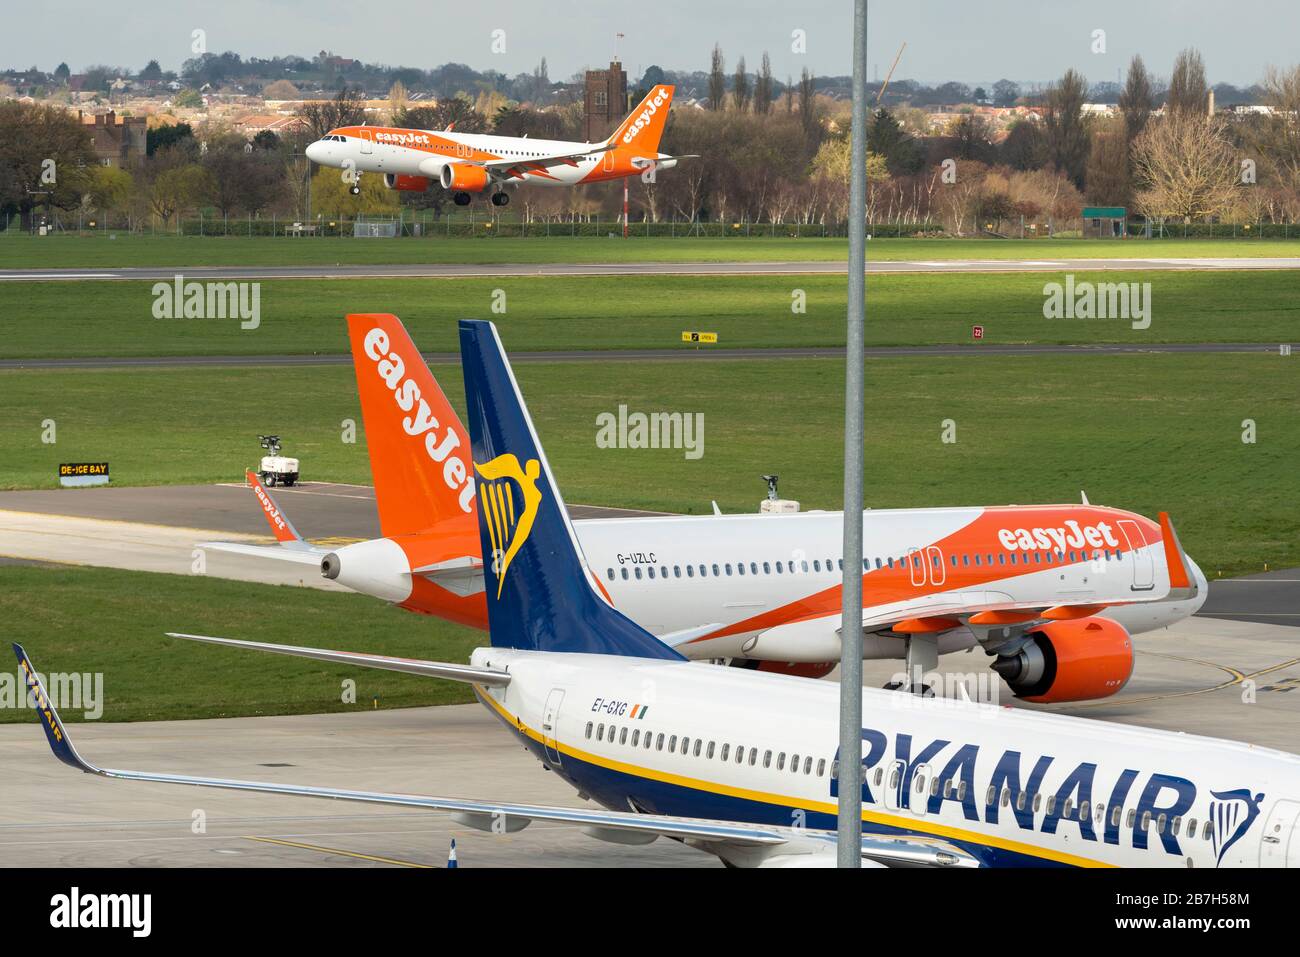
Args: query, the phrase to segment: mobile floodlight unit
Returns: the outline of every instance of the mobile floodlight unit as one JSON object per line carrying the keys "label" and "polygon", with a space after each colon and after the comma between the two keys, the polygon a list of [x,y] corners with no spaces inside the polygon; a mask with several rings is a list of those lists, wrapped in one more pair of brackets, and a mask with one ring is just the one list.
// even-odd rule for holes
{"label": "mobile floodlight unit", "polygon": [[269,487],[279,484],[291,488],[299,479],[299,459],[279,455],[281,447],[279,435],[259,435],[260,445],[270,453],[262,457],[259,472],[262,482]]}
{"label": "mobile floodlight unit", "polygon": [[768,486],[767,498],[760,503],[760,512],[764,514],[782,514],[799,512],[799,501],[780,499],[777,486],[779,476],[774,474],[762,475]]}

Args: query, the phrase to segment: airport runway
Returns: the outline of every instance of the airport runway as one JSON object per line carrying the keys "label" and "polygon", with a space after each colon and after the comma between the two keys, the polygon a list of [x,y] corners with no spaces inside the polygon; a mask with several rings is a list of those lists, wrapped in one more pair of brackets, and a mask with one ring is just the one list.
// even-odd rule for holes
{"label": "airport runway", "polygon": [[[891,346],[869,347],[863,350],[867,358],[996,356],[1154,354],[1276,353],[1279,343],[1194,343],[998,344],[972,343],[922,346]],[[175,367],[263,367],[352,365],[350,353],[293,355],[92,357],[0,359],[0,369],[132,368]],[[696,348],[684,344],[676,349],[585,350],[513,352],[510,359],[516,364],[544,362],[673,361],[703,361],[790,358],[813,358],[844,359],[844,347],[730,348]],[[461,364],[458,353],[421,353],[429,365]]]}
{"label": "airport runway", "polygon": [[[666,840],[642,848],[604,844],[565,826],[534,824],[518,834],[497,836],[466,829],[442,814],[99,779],[73,772],[53,759],[34,716],[28,721],[0,726],[5,772],[0,787],[0,866],[124,866],[201,867],[362,867],[443,866],[451,837],[456,837],[461,866],[718,866],[714,858]],[[581,806],[577,796],[526,752],[478,705],[344,714],[121,724],[85,722],[71,726],[72,739],[89,760],[109,766],[480,799]],[[1114,699],[1059,708],[1085,717],[1243,740],[1257,745],[1296,750],[1300,706],[1300,632],[1274,625],[1194,619],[1170,629],[1136,637],[1137,665],[1129,686]],[[943,658],[944,671],[985,670],[983,654]],[[864,681],[873,688],[888,679],[897,663],[868,662]],[[205,831],[193,832],[200,811]]]}
{"label": "airport runway", "polygon": [[[848,265],[843,261],[648,262],[617,263],[447,264],[244,266],[140,267],[29,269],[0,269],[0,282],[33,282],[105,280],[173,281],[179,273],[187,280],[242,280],[380,278],[494,278],[548,276],[600,276],[799,275],[844,274]],[[1300,268],[1300,257],[1204,258],[1143,257],[1139,258],[1089,259],[982,260],[978,259],[896,261],[872,260],[868,254],[867,273],[937,273],[1177,270],[1271,270]]]}

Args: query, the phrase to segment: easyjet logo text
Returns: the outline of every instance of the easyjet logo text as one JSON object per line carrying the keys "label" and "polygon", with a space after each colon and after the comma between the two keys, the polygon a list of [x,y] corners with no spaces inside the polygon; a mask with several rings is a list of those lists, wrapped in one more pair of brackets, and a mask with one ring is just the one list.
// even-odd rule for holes
{"label": "easyjet logo text", "polygon": [[649,123],[651,118],[657,113],[660,106],[667,100],[669,95],[666,89],[660,88],[653,97],[648,100],[645,107],[628,128],[622,139],[624,144],[630,144],[635,138]]}
{"label": "easyjet logo text", "polygon": [[1096,525],[1082,526],[1075,520],[1066,520],[1062,526],[1008,529],[999,530],[998,537],[1004,547],[1011,551],[1023,550],[1027,551],[1052,549],[1063,550],[1069,548],[1076,549],[1088,547],[1097,548],[1109,547],[1118,548],[1121,543],[1115,536],[1110,525],[1100,521]]}
{"label": "easyjet logo text", "polygon": [[434,464],[440,466],[443,481],[450,490],[459,492],[458,504],[465,513],[472,513],[475,493],[475,483],[463,460],[451,452],[461,446],[460,436],[450,426],[444,431],[421,393],[418,383],[405,376],[405,363],[401,356],[389,350],[389,336],[382,328],[373,328],[365,336],[363,345],[366,356],[376,363],[375,370],[393,395],[397,407],[403,412],[412,413],[402,418],[402,427],[407,436],[422,437],[425,451]]}
{"label": "easyjet logo text", "polygon": [[414,132],[376,132],[375,137],[376,141],[406,146],[417,145],[430,145],[430,138],[426,134]]}
{"label": "easyjet logo text", "polygon": [[254,485],[254,491],[268,518],[274,525],[278,529],[283,530],[287,527],[279,511],[269,497],[265,493],[259,485]]}

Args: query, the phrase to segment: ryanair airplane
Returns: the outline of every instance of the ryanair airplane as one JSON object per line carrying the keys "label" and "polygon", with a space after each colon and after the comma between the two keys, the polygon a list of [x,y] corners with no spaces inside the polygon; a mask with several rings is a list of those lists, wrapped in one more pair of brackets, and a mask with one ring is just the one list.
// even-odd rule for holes
{"label": "ryanair airplane", "polygon": [[[474,464],[485,493],[477,496],[477,522],[485,569],[490,646],[474,650],[468,666],[182,634],[192,640],[468,682],[484,706],[546,766],[597,807],[565,808],[291,785],[96,767],[76,752],[29,658],[17,644],[15,649],[55,756],[76,769],[110,778],[406,806],[448,812],[465,825],[508,833],[537,820],[571,825],[612,844],[646,844],[660,837],[678,840],[740,867],[832,866],[836,860],[835,816],[838,798],[838,687],[778,674],[696,666],[615,609],[593,583],[558,488],[493,325],[464,320],[460,330]],[[873,865],[957,867],[1031,865],[1215,867],[1300,866],[1300,757],[1222,740],[983,705],[864,690],[861,753],[862,861]],[[1176,548],[1170,554],[1187,575],[1187,557]]]}

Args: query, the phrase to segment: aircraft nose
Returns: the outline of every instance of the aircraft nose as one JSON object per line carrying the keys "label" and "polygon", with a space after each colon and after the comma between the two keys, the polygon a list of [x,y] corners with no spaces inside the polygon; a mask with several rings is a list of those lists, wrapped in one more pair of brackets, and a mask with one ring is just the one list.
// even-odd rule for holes
{"label": "aircraft nose", "polygon": [[308,145],[305,150],[305,154],[308,159],[313,162],[320,163],[324,160],[327,149],[324,143],[318,141]]}

